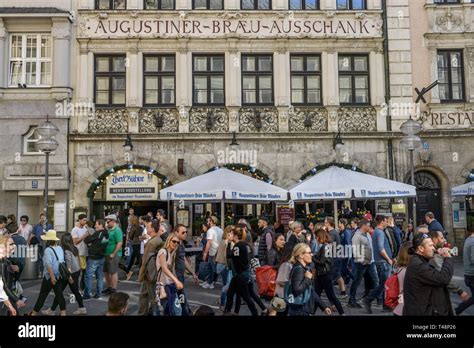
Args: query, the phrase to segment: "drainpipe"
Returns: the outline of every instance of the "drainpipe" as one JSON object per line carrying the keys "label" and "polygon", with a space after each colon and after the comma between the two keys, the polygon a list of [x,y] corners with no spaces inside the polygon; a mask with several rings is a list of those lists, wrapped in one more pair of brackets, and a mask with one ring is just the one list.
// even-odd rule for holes
{"label": "drainpipe", "polygon": [[[387,131],[392,132],[392,125],[391,108],[389,107],[391,98],[390,85],[391,87],[390,74],[389,46],[388,27],[388,17],[387,0],[382,0],[383,16],[383,43],[384,59],[385,81],[385,102],[387,109],[386,117],[386,121]],[[394,168],[393,147],[393,143],[391,137],[387,142],[388,161],[388,165],[389,179],[394,180]]]}

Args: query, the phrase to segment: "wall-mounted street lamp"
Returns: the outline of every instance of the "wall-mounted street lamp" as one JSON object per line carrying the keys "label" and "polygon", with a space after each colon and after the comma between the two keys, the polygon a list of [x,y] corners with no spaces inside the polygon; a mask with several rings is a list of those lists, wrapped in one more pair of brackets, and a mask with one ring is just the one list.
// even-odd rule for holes
{"label": "wall-mounted street lamp", "polygon": [[49,155],[53,152],[59,147],[59,143],[53,137],[58,134],[59,130],[58,127],[49,121],[49,115],[47,115],[47,119],[45,123],[37,127],[37,132],[40,136],[40,138],[36,144],[36,148],[41,152],[45,154],[45,173],[44,196],[44,212],[46,220],[44,226],[47,226],[48,220],[48,204],[49,182]]}
{"label": "wall-mounted street lamp", "polygon": [[237,143],[236,132],[233,132],[233,136],[230,144],[231,147],[239,146],[238,141]]}
{"label": "wall-mounted street lamp", "polygon": [[333,149],[336,150],[340,150],[344,145],[344,144],[340,131],[338,131],[338,132],[334,138],[333,141]]}
{"label": "wall-mounted street lamp", "polygon": [[123,147],[125,151],[125,152],[129,152],[133,150],[133,145],[130,132],[128,133],[124,144]]}

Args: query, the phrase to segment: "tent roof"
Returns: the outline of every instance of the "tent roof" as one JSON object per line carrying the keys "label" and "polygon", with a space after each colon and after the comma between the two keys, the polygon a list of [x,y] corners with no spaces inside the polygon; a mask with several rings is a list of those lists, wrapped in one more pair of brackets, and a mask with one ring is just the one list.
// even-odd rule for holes
{"label": "tent roof", "polygon": [[161,190],[160,197],[163,200],[174,200],[213,201],[225,199],[227,201],[286,201],[288,197],[288,191],[281,188],[225,168],[220,168],[210,172],[206,173]]}
{"label": "tent roof", "polygon": [[289,190],[290,194],[292,200],[300,200],[304,201],[313,200],[330,200],[358,198],[373,199],[379,198],[406,197],[416,196],[416,188],[410,185],[387,179],[359,172],[344,169],[336,166],[332,166],[318,173],[301,183],[300,183]]}
{"label": "tent roof", "polygon": [[473,182],[469,182],[465,184],[458,186],[455,187],[451,189],[451,195],[454,196],[467,196],[474,195],[474,180]]}

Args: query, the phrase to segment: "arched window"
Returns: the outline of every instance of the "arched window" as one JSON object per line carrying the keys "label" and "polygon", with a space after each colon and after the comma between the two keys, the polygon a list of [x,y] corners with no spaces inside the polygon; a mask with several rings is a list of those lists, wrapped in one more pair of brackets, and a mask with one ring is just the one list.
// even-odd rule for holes
{"label": "arched window", "polygon": [[23,136],[23,154],[26,155],[38,155],[42,154],[40,151],[36,149],[36,144],[38,140],[40,137],[37,132],[37,126],[31,126],[27,133]]}
{"label": "arched window", "polygon": [[440,185],[439,181],[434,175],[429,172],[425,171],[420,171],[422,172],[417,172],[415,175],[415,186],[420,190],[440,189]]}

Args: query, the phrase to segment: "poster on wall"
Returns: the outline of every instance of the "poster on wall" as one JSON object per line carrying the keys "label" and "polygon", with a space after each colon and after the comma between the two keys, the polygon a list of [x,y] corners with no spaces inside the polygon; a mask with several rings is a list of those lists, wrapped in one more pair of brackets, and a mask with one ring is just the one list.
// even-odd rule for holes
{"label": "poster on wall", "polygon": [[110,175],[106,180],[106,201],[143,201],[158,200],[158,178],[154,175],[142,170],[128,170]]}
{"label": "poster on wall", "polygon": [[467,228],[466,209],[466,205],[463,201],[459,203],[452,203],[452,206],[453,228],[455,228],[463,229]]}
{"label": "poster on wall", "polygon": [[66,230],[66,203],[54,203],[54,229],[58,232],[65,232]]}

